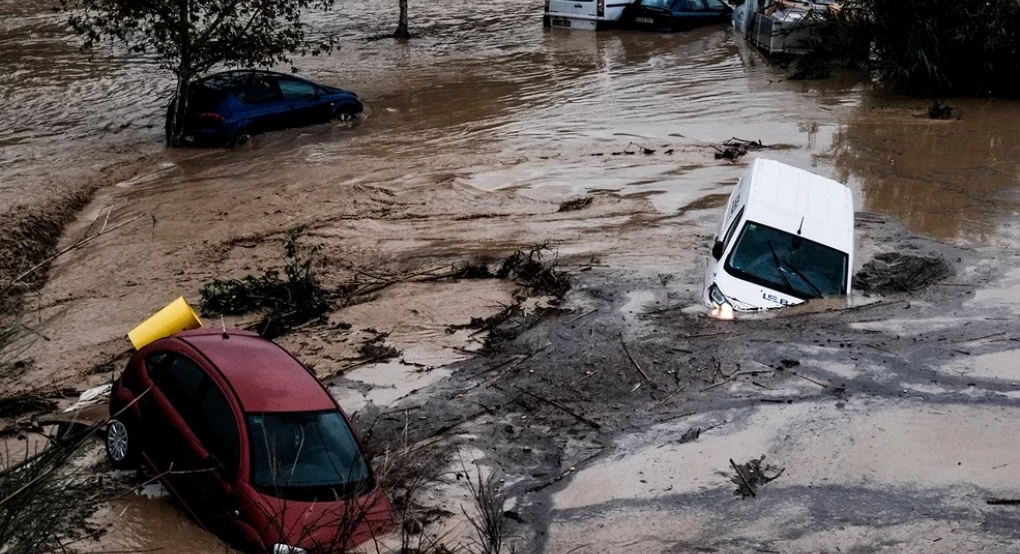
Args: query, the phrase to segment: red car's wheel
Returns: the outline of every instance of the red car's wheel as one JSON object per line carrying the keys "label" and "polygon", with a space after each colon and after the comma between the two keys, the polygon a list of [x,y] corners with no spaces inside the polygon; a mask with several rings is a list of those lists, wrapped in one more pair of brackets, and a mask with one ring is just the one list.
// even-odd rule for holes
{"label": "red car's wheel", "polygon": [[108,423],[105,443],[107,456],[112,466],[117,469],[129,469],[137,466],[138,456],[137,437],[132,436],[131,427],[121,420],[113,419]]}

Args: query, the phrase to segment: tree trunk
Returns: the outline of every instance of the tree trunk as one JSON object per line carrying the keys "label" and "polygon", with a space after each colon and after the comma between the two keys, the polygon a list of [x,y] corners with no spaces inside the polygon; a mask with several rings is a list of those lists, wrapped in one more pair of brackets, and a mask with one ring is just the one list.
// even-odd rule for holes
{"label": "tree trunk", "polygon": [[181,145],[188,106],[188,93],[191,76],[190,70],[184,67],[178,68],[178,78],[175,97],[168,111],[168,116],[170,120],[168,128],[168,146],[179,146]]}
{"label": "tree trunk", "polygon": [[400,13],[398,26],[394,34],[394,37],[400,39],[409,39],[411,36],[408,29],[408,0],[399,0]]}
{"label": "tree trunk", "polygon": [[177,82],[175,98],[168,113],[170,119],[168,127],[168,146],[181,146],[188,105],[188,95],[192,72],[190,25],[190,0],[179,0],[178,4],[180,16],[179,30],[180,53],[181,57],[177,72]]}

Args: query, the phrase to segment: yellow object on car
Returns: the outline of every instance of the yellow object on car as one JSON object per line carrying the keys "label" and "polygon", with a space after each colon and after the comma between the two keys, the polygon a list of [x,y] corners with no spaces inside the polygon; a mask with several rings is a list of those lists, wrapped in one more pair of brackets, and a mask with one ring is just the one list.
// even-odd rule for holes
{"label": "yellow object on car", "polygon": [[202,323],[198,315],[183,296],[171,303],[149,318],[144,322],[129,332],[128,336],[136,350],[140,349],[152,342],[186,330],[196,329],[202,327]]}

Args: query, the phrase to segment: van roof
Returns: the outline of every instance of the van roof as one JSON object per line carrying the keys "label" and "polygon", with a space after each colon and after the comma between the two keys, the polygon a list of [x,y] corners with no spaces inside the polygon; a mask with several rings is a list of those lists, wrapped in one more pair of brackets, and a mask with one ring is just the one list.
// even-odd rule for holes
{"label": "van roof", "polygon": [[794,234],[800,229],[802,237],[851,254],[853,253],[854,215],[852,194],[847,187],[837,182],[773,160],[754,159],[748,172],[750,180],[746,219]]}

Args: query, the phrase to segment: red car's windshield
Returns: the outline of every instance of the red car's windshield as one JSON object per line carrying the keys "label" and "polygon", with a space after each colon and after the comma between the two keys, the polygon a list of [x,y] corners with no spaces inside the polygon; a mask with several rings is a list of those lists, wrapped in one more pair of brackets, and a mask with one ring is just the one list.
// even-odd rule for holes
{"label": "red car's windshield", "polygon": [[253,455],[252,472],[253,485],[267,494],[297,500],[317,500],[324,501],[352,497],[368,491],[375,486],[366,462],[347,422],[338,411],[321,412],[273,413],[250,414],[247,419]]}

